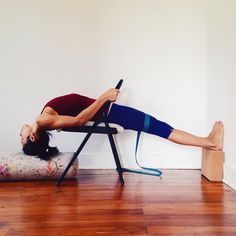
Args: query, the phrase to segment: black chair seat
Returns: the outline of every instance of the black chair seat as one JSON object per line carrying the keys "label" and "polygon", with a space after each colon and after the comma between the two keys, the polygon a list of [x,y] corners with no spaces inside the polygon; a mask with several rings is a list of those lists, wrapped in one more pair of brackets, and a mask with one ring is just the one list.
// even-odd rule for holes
{"label": "black chair seat", "polygon": [[[74,132],[89,133],[91,131],[92,127],[93,126],[79,126],[75,127],[63,128],[62,131],[70,132]],[[102,134],[107,134],[107,129],[108,128],[104,127],[97,126],[93,131],[93,133]],[[110,127],[110,130],[111,134],[117,134],[118,132],[116,128],[114,128]]]}

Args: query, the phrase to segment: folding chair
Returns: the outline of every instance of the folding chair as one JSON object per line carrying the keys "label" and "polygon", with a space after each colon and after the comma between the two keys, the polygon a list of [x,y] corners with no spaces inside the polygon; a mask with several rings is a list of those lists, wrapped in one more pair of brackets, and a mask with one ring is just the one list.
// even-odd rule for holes
{"label": "folding chair", "polygon": [[[124,172],[124,170],[121,165],[119,157],[115,143],[113,137],[113,135],[118,133],[118,132],[117,128],[111,127],[110,127],[105,109],[106,107],[110,105],[110,102],[108,102],[100,109],[101,117],[94,122],[92,126],[90,125],[66,128],[62,129],[63,131],[70,132],[78,132],[87,133],[87,134],[84,139],[75,153],[57,182],[57,186],[59,186],[68,171],[73,163],[79,155],[85,145],[93,133],[100,134],[107,134],[109,139],[116,166],[116,169],[118,173],[120,182],[122,186],[124,185],[124,181],[122,173]],[[120,88],[124,80],[120,80],[116,87],[116,90]],[[105,126],[99,126],[100,122],[105,124]]]}

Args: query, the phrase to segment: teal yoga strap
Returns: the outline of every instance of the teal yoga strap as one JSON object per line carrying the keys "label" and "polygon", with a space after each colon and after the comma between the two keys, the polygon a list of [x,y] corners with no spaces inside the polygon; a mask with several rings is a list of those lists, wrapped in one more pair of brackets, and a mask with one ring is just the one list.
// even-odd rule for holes
{"label": "teal yoga strap", "polygon": [[[139,144],[141,133],[143,131],[138,131],[137,134],[135,150],[135,158],[137,165],[141,168],[145,170],[146,171],[130,170],[132,169],[123,168],[124,171],[129,172],[141,174],[156,176],[161,176],[162,174],[163,173],[159,170],[154,168],[149,168],[141,166],[138,162],[137,157],[138,146]],[[150,116],[147,114],[145,114],[144,124],[143,129],[144,132],[148,132],[150,121]]]}

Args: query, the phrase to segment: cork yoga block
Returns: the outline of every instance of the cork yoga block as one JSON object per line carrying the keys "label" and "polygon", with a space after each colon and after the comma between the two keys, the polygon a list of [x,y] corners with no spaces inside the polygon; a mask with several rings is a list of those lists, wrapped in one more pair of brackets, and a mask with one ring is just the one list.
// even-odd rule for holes
{"label": "cork yoga block", "polygon": [[222,151],[216,151],[203,148],[202,151],[202,155],[201,174],[203,175],[208,179],[211,181],[222,181],[223,177],[223,170],[224,156],[224,152]]}

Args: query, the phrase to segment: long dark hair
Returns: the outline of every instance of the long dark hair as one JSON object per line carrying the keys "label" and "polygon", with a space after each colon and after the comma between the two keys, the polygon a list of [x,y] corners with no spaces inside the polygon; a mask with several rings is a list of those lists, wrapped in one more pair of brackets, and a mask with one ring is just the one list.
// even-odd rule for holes
{"label": "long dark hair", "polygon": [[27,155],[34,156],[36,156],[43,160],[48,160],[52,157],[56,155],[59,151],[57,147],[51,147],[47,144],[49,144],[50,137],[51,135],[49,132],[45,131],[41,131],[37,140],[33,142],[29,139],[27,141],[23,148],[23,152]]}

